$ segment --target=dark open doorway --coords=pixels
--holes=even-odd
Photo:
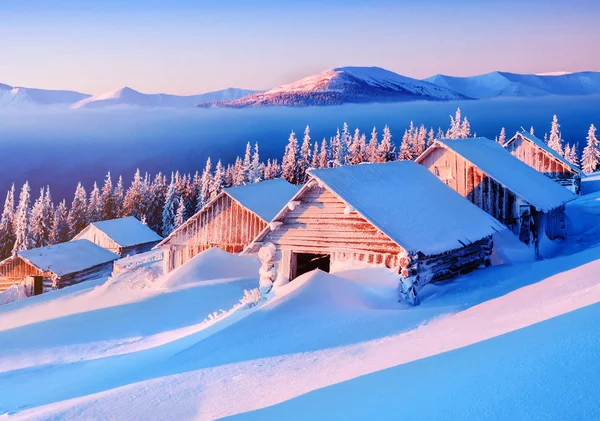
[[[292,254],[292,263],[291,261],[292,274],[291,279],[294,279],[299,276],[315,269],[319,269],[329,273],[330,267],[330,255],[328,254],[293,253]]]

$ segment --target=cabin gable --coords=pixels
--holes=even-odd
[[[121,255],[121,246],[113,240],[105,233],[94,225],[90,224],[73,239],[75,240],[82,239],[86,239],[99,246],[112,252],[116,254]]]

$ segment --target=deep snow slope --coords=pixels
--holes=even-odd
[[[587,72],[540,75],[520,74],[496,71],[491,73],[469,77],[458,77],[443,75],[436,75],[424,80],[458,92],[468,97],[478,99],[498,97],[524,97],[554,95],[588,95],[600,93],[600,72]]]
[[[20,87],[14,87],[0,83],[0,108],[23,109],[28,109],[43,106],[61,106],[66,108],[69,105],[89,97],[90,95],[68,90],[49,90]]]
[[[213,106],[239,108],[257,106],[300,106],[323,105],[338,105],[346,103],[395,102],[411,100],[450,100],[465,99],[465,97],[445,87],[441,87],[431,83],[403,76],[378,67],[342,67],[323,71],[291,83],[279,86],[265,92],[258,93],[233,101],[225,101],[209,103],[201,106]]]
[[[124,87],[113,91],[110,91],[91,97],[82,100],[72,105],[70,109],[91,108],[102,108],[119,106],[148,107],[188,108],[199,104],[216,101],[221,101],[234,100],[256,92],[256,91],[234,88],[230,88],[197,95],[181,96],[161,93],[157,94],[145,94],[128,87]]]

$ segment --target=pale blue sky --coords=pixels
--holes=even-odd
[[[528,73],[559,71],[600,70],[599,42],[600,0],[504,0],[315,1],[256,1],[60,0],[0,0],[0,83],[22,86],[75,90],[96,94],[126,85],[144,92],[166,92],[178,94],[193,94],[232,86],[253,89],[269,88],[327,68],[349,65],[376,65],[412,77],[421,78],[440,73],[462,76],[501,70]]]

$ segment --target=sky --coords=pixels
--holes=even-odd
[[[330,68],[344,66],[380,66],[409,77],[424,78],[439,73],[460,76],[467,76],[499,70],[526,73],[593,70],[600,71],[600,31],[597,23],[600,18],[600,0],[398,0],[331,0],[276,1],[268,0],[76,0],[0,0],[0,84],[53,89],[70,89],[93,94],[128,86],[146,93],[195,94],[230,87],[266,89]]]

